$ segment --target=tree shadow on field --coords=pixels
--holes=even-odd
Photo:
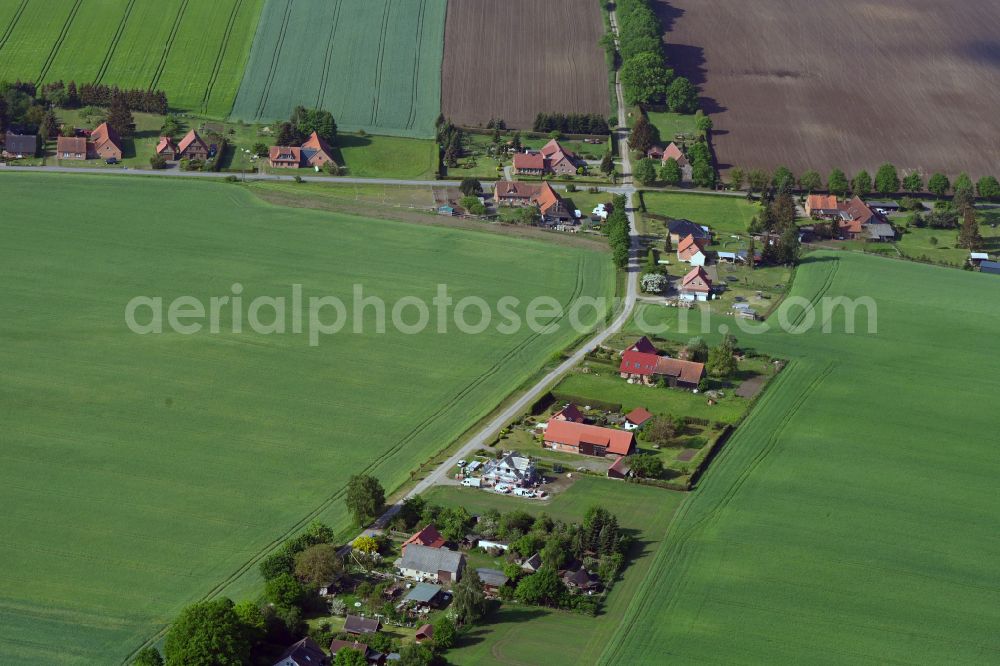
[[[802,265],[814,263],[822,263],[839,261],[838,257],[828,256],[823,256],[809,255],[802,258],[799,263]]]
[[[498,604],[494,604],[492,609],[487,615],[487,622],[482,626],[475,626],[466,631],[461,632],[456,639],[455,648],[468,647],[483,642],[497,624],[519,624],[531,621],[547,614],[547,610],[540,608],[522,608],[510,606],[505,606],[502,616],[499,612]]]
[[[336,143],[333,147],[333,158],[336,163],[347,170],[347,175],[350,175],[350,167],[346,161],[342,151],[343,148],[356,148],[367,147],[372,143],[372,139],[366,135],[364,136],[352,133],[338,133],[336,139]]]
[[[677,74],[690,80],[694,85],[703,91],[707,78],[704,50],[702,47],[681,44],[667,43],[665,49],[668,64],[674,69]],[[701,108],[708,116],[724,112],[728,109],[722,105],[714,98],[702,95],[699,99]]]
[[[654,10],[661,23],[664,33],[669,33],[673,28],[674,22],[685,14],[684,10],[674,6],[667,2],[659,0],[654,3]],[[664,34],[665,38],[669,41],[668,35]]]

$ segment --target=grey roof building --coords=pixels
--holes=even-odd
[[[290,646],[281,657],[273,666],[329,666],[330,660],[320,646],[311,637],[306,637]]]
[[[27,135],[15,134],[6,132],[3,150],[9,155],[14,155],[35,156],[38,149],[38,137],[35,135]]]
[[[396,565],[401,571],[404,576],[417,579],[427,579],[445,582],[458,581],[465,563],[464,554],[445,548],[432,548],[414,543],[408,546],[403,557],[396,561]]]

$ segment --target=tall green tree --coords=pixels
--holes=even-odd
[[[681,168],[675,158],[669,157],[660,169],[659,174],[660,179],[667,185],[672,186],[677,186],[682,182],[683,176]]]
[[[976,189],[980,198],[990,200],[995,200],[1000,199],[1000,184],[995,176],[984,176],[977,181]]]
[[[368,661],[365,654],[361,651],[353,648],[343,647],[337,653],[332,663],[333,666],[368,666]]]
[[[921,174],[916,171],[912,171],[903,178],[902,184],[905,191],[912,193],[920,192],[923,188],[923,180]]]
[[[234,604],[230,599],[221,598],[196,603],[182,610],[168,632],[164,643],[166,666],[242,666],[250,661],[250,647],[245,630],[234,610]]]
[[[783,166],[779,166],[774,172],[772,178],[772,184],[776,191],[790,190],[794,187],[795,179],[793,172],[787,167]]]
[[[477,573],[474,569],[468,569],[453,588],[453,598],[451,610],[459,627],[474,624],[486,615],[487,605],[483,584]]]
[[[337,548],[333,544],[321,543],[309,547],[295,555],[294,564],[295,576],[301,581],[309,584],[322,585],[336,581],[344,574],[344,565]]]
[[[747,178],[750,192],[762,192],[769,186],[771,179],[770,175],[765,170],[755,169],[749,172]]]
[[[981,249],[983,241],[979,228],[976,211],[972,206],[964,208],[963,217],[963,223],[959,231],[958,246],[975,251]]]
[[[778,246],[778,260],[782,263],[788,266],[792,266],[798,263],[801,251],[801,245],[798,228],[793,225],[785,227],[781,234]]]
[[[951,188],[951,184],[947,176],[941,173],[935,173],[930,178],[927,185],[928,191],[938,197],[944,197]]]
[[[729,377],[735,375],[738,369],[738,365],[735,357],[736,351],[736,338],[727,334],[719,345],[710,350],[707,365],[707,369],[710,374],[716,377]]]
[[[607,176],[611,174],[614,169],[614,163],[613,158],[610,152],[606,152],[601,160],[600,169],[601,173]]]
[[[900,181],[896,167],[890,163],[885,163],[880,166],[876,174],[874,183],[875,191],[882,195],[888,195],[896,193],[900,190]]]
[[[113,95],[110,106],[108,111],[107,122],[110,127],[122,137],[131,137],[134,131],[135,124],[131,110],[130,112],[125,95],[120,93]]]
[[[352,475],[349,480],[345,501],[357,524],[364,525],[375,519],[382,513],[385,503],[385,494],[384,489],[378,479],[369,475]]]
[[[436,648],[440,650],[447,650],[454,646],[457,635],[457,630],[453,621],[446,615],[440,615],[433,624],[433,639]]]
[[[132,666],[163,666],[164,662],[163,658],[158,650],[154,647],[148,647],[139,651],[135,656],[132,662]]]
[[[515,598],[523,603],[535,605],[550,605],[555,604],[565,596],[566,592],[565,586],[554,569],[544,565],[540,570],[522,579],[518,584],[515,590]],[[596,536],[595,540],[600,537]]]
[[[746,175],[743,169],[739,167],[732,167],[729,172],[730,184],[733,190],[741,190],[746,179]]]
[[[637,163],[633,174],[637,182],[643,185],[650,185],[654,183],[657,176],[655,162],[652,158],[643,158]]]
[[[666,93],[667,105],[671,112],[685,114],[692,114],[698,109],[698,92],[696,87],[685,77],[677,77],[669,85]]]
[[[872,180],[870,175],[866,170],[862,170],[856,174],[852,180],[851,185],[852,192],[855,196],[864,197],[870,194],[872,190]]]
[[[665,67],[661,54],[652,52],[644,52],[625,60],[620,71],[620,75],[625,103],[630,106],[649,103],[656,103],[663,100],[673,77],[673,72]]]
[[[472,177],[466,177],[462,179],[459,187],[460,191],[466,196],[472,196],[482,192],[483,188],[479,179]]]
[[[640,154],[645,155],[653,145],[659,141],[658,130],[649,121],[645,114],[640,114],[633,127],[630,133],[628,141],[630,149]]]
[[[953,190],[957,194],[960,192],[974,193],[974,186],[972,181],[968,174],[962,171],[956,179],[953,186]]]
[[[821,189],[823,184],[821,175],[816,170],[808,170],[801,175],[799,179],[799,185],[801,189],[809,193],[812,193]]]
[[[831,193],[841,197],[845,196],[850,189],[850,185],[845,173],[839,169],[833,169],[828,178],[828,189]]]

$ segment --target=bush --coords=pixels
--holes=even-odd
[[[159,155],[155,155],[150,158],[150,165],[152,169],[157,170],[163,170],[167,168],[167,164],[166,159]]]

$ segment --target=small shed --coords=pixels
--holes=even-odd
[[[417,629],[415,636],[415,641],[418,643],[429,640],[433,638],[433,626],[429,624],[425,624]]]
[[[359,635],[374,633],[379,631],[381,627],[381,623],[378,619],[372,618],[366,618],[359,616],[351,615],[347,615],[344,626],[344,631],[348,633]]]
[[[436,600],[442,589],[440,585],[425,583],[419,583],[410,591],[404,599],[404,601],[420,605],[432,605]]]
[[[437,211],[439,215],[450,216],[456,216],[458,213],[457,208],[449,204],[445,204],[438,207]]]
[[[489,568],[477,568],[476,571],[487,592],[495,592],[509,583],[509,578],[500,570]]]
[[[1000,275],[1000,262],[992,261],[982,261],[980,264],[980,272]]]

